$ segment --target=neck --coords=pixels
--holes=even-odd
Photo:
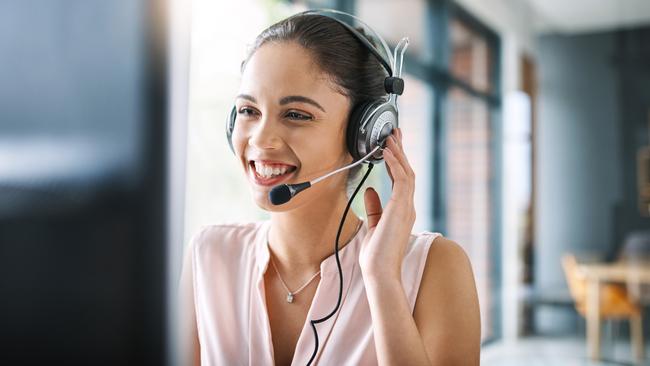
[[[316,201],[287,212],[280,212],[271,214],[271,225],[269,233],[269,245],[276,264],[282,273],[289,276],[318,272],[322,261],[334,253],[334,246],[336,235],[344,209],[347,203],[347,198],[343,193],[339,198],[334,200],[324,195]],[[361,221],[350,208],[343,226],[339,240],[339,250],[341,250],[354,235]]]

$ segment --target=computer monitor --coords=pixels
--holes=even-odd
[[[183,122],[173,118],[184,118],[185,89],[171,90],[173,79],[187,77],[184,69],[174,77],[171,53],[172,42],[168,1],[53,1],[9,0],[0,2],[0,152],[0,365],[162,365],[174,363],[173,344],[174,324],[170,321],[177,257],[182,219],[182,181],[169,179],[180,174],[184,159],[173,154],[183,150]]]

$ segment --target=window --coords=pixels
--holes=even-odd
[[[466,83],[477,91],[486,92],[492,91],[492,81],[491,79],[494,75],[490,71],[492,67],[491,63],[493,59],[492,54],[494,50],[489,44],[485,37],[468,27],[469,26],[458,19],[453,19],[450,25],[451,51],[451,59],[450,66],[452,75]]]
[[[422,0],[402,0],[398,1],[390,0],[358,0],[356,4],[356,15],[360,18],[381,35],[384,39],[391,47],[396,45],[404,36],[408,36],[410,41],[408,52],[413,55],[424,60],[431,60],[431,53],[433,50],[426,45],[428,32],[424,32],[426,19],[426,1]],[[394,20],[390,19],[392,14],[400,14]]]
[[[482,333],[483,340],[499,337],[499,301],[500,295],[499,260],[500,254],[499,233],[500,219],[498,215],[499,170],[497,145],[499,141],[497,113],[499,106],[497,62],[498,42],[496,35],[460,8],[453,5],[449,10],[449,55],[448,66],[450,82],[446,90],[445,106],[444,135],[445,156],[440,178],[445,188],[441,193],[445,196],[443,215],[447,235],[464,247],[472,263],[481,307]]]
[[[491,254],[495,247],[492,241],[492,219],[491,215],[492,201],[491,186],[493,170],[492,163],[493,159],[491,145],[492,133],[490,123],[490,112],[487,103],[457,88],[452,87],[448,93],[447,116],[446,187],[446,199],[447,235],[463,246],[472,262],[480,302],[483,337],[489,337],[492,333],[493,318],[490,313],[493,301],[490,270]]]

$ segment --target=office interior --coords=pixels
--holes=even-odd
[[[650,365],[650,2],[643,0],[294,0],[73,2],[43,3],[10,0],[0,4],[0,52],[5,60],[0,66],[0,291],[0,362],[88,364],[178,364],[180,349],[175,291],[184,247],[201,226],[218,222],[263,220],[269,217],[252,203],[244,176],[228,148],[223,127],[238,87],[239,67],[249,44],[262,29],[295,12],[311,8],[332,8],[355,14],[381,34],[392,48],[405,35],[411,40],[405,56],[405,93],[398,99],[405,149],[416,174],[416,222],[412,231],[439,231],[462,246],[472,262],[480,302],[482,335],[481,365]],[[383,166],[378,166],[365,185],[376,187],[384,203],[390,195],[390,181]],[[362,218],[364,206],[359,199],[352,208]]]

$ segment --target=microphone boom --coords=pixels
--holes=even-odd
[[[331,176],[360,164],[382,147],[378,146],[361,159],[348,165],[326,174],[311,181],[294,184],[283,184],[273,187],[269,193],[269,199],[273,205],[280,205],[286,203],[298,193]]]

